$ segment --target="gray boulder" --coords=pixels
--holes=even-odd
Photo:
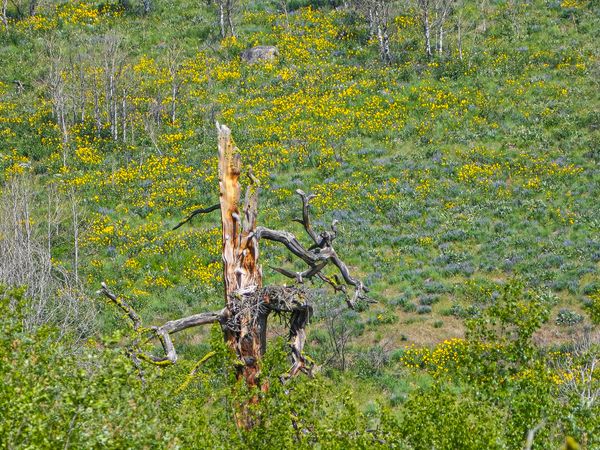
[[[242,60],[250,64],[253,64],[260,61],[272,61],[279,56],[279,52],[276,46],[257,46],[245,50],[241,56]]]

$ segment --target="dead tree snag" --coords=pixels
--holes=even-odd
[[[260,360],[266,349],[267,320],[270,314],[275,313],[285,317],[289,326],[289,343],[291,352],[292,366],[284,378],[295,376],[300,371],[310,374],[311,368],[303,354],[307,325],[312,314],[312,307],[309,301],[309,291],[303,287],[305,280],[321,280],[346,295],[347,305],[353,309],[358,299],[365,299],[368,290],[360,280],[352,276],[347,266],[332,247],[338,231],[336,220],[332,223],[331,230],[318,233],[313,229],[310,218],[310,201],[316,196],[297,190],[302,202],[302,218],[294,220],[302,224],[312,243],[306,248],[291,232],[270,229],[257,225],[259,183],[250,170],[243,205],[241,205],[241,159],[228,127],[217,123],[219,166],[219,204],[194,211],[173,229],[179,228],[197,215],[221,210],[224,296],[225,307],[221,311],[195,314],[157,327],[144,328],[139,316],[128,303],[112,293],[103,282],[100,292],[127,315],[139,337],[129,349],[129,354],[139,369],[142,361],[163,365],[176,363],[177,355],[170,335],[188,328],[211,323],[220,323],[226,342],[239,358],[238,376],[243,377],[249,386],[259,386]],[[293,286],[262,286],[262,270],[259,264],[259,242],[264,239],[280,243],[308,265],[304,271],[296,272],[281,268],[272,269],[295,281]],[[149,355],[141,350],[142,343],[155,338],[160,341],[164,351],[164,356]],[[326,276],[322,271],[329,265],[333,265],[341,275]],[[353,288],[352,296],[348,291],[349,286]]]

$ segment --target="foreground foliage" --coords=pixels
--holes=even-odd
[[[2,324],[0,355],[1,382],[0,405],[3,415],[0,431],[2,446],[8,448],[55,448],[59,447],[88,448],[239,448],[250,445],[260,448],[274,448],[286,444],[309,448],[321,441],[338,448],[391,445],[400,441],[397,432],[388,427],[368,432],[368,420],[358,410],[348,393],[341,393],[337,396],[326,395],[327,383],[322,379],[294,381],[284,387],[277,377],[287,370],[287,354],[282,343],[265,357],[266,378],[270,380],[271,388],[250,413],[256,424],[251,430],[236,429],[234,412],[258,392],[248,390],[243,382],[236,382],[233,372],[222,369],[231,365],[232,356],[223,341],[219,330],[215,328],[211,344],[215,354],[195,377],[187,374],[185,364],[175,367],[167,376],[174,380],[165,390],[162,372],[151,373],[143,387],[128,359],[116,345],[120,338],[115,336],[102,342],[91,342],[77,354],[55,340],[56,335],[52,329],[40,329],[33,335],[24,334],[21,322],[23,303],[22,291],[0,290],[0,313],[9,319]]]
[[[426,370],[432,380],[429,386],[413,390],[394,413],[382,403],[370,414],[362,413],[349,392],[338,388],[333,391],[334,383],[320,375],[313,379],[299,378],[282,385],[280,378],[287,370],[288,364],[283,340],[266,353],[263,374],[271,386],[267,393],[247,388],[243,382],[236,382],[234,372],[222,368],[231,366],[233,356],[224,343],[218,327],[213,330],[209,346],[214,356],[192,370],[192,362],[174,366],[167,374],[159,370],[147,374],[145,386],[141,384],[127,357],[118,349],[123,336],[113,336],[100,342],[90,342],[76,354],[56,340],[52,329],[40,329],[33,335],[24,333],[21,320],[24,305],[22,291],[2,289],[0,311],[7,320],[2,322],[0,354],[1,383],[0,398],[3,419],[0,430],[2,445],[8,448],[104,447],[109,448],[243,448],[278,448],[283,445],[309,449],[318,444],[325,448],[458,448],[469,449],[522,447],[529,430],[541,424],[535,438],[535,448],[557,448],[569,434],[590,449],[600,445],[600,402],[585,404],[578,395],[579,380],[570,391],[561,389],[570,379],[569,370],[576,364],[582,366],[598,349],[592,348],[569,366],[551,366],[566,355],[545,354],[522,337],[536,330],[515,318],[519,308],[528,307],[540,312],[547,307],[534,298],[528,299],[519,287],[509,286],[495,307],[505,310],[517,335],[508,333],[494,345],[475,335],[461,341],[443,343],[433,351],[409,350],[402,357],[403,370]],[[237,429],[234,417],[239,407],[247,407],[255,425],[249,429]],[[599,389],[600,377],[597,370],[591,373],[592,389]],[[481,328],[492,333],[485,316],[479,319]],[[256,396],[261,397],[258,403],[247,402]],[[172,380],[164,386],[164,376]]]

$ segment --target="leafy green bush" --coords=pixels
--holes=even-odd
[[[559,311],[556,320],[556,324],[564,326],[572,326],[582,322],[583,320],[583,316],[573,311],[564,308]]]
[[[600,324],[600,290],[590,296],[588,300],[585,304],[585,306],[588,311],[590,318],[594,324]]]
[[[500,292],[494,291],[490,293],[488,298],[481,299],[486,306],[480,316],[466,320],[467,335],[470,339],[497,345],[507,346],[515,362],[521,362],[527,360],[533,350],[531,339],[533,333],[539,329],[549,318],[551,303],[545,296],[526,288],[522,281],[513,279],[500,288]]]
[[[125,448],[133,446],[167,445],[174,435],[181,432],[181,427],[165,415],[154,392],[142,392],[139,381],[133,373],[131,363],[118,351],[98,348],[102,343],[91,343],[76,354],[57,342],[54,329],[41,328],[32,335],[25,334],[20,321],[25,305],[22,291],[0,288],[0,312],[5,319],[0,325],[0,408],[3,412],[3,419],[0,424],[0,441],[9,448],[55,448],[70,445],[77,448],[90,447]]]
[[[416,313],[420,315],[429,314],[432,312],[432,307],[428,305],[418,305],[416,308]]]
[[[21,318],[26,304],[22,290],[10,290],[0,287],[0,312],[5,319],[0,325],[0,408],[3,418],[0,424],[0,442],[7,447],[45,449],[68,447],[79,448],[213,448],[217,442],[220,448],[277,448],[283,445],[309,449],[320,443],[329,448],[387,448],[401,445],[401,438],[383,411],[379,413],[383,426],[372,432],[366,416],[362,414],[347,392],[339,391],[332,395],[332,386],[323,378],[296,378],[283,385],[279,378],[288,370],[287,347],[283,341],[271,346],[264,359],[262,381],[269,390],[248,389],[242,381],[235,381],[231,352],[224,343],[218,327],[211,334],[211,348],[216,354],[204,364],[197,375],[188,374],[193,363],[184,361],[166,370],[147,370],[144,386],[129,360],[120,349],[121,336],[90,343],[75,354],[56,341],[53,329],[40,329],[30,336],[24,333]],[[254,425],[249,428],[238,428],[236,424],[241,414]]]
[[[503,443],[504,413],[499,409],[490,404],[482,403],[473,391],[469,390],[454,391],[437,383],[430,388],[420,390],[411,395],[403,405],[404,414],[399,424],[399,431],[415,449],[430,449],[434,448],[447,449],[497,449],[506,448]]]
[[[433,386],[413,391],[402,405],[402,428],[408,442],[418,448],[523,448],[527,432],[541,424],[535,436],[535,448],[557,448],[568,433],[574,436],[580,442],[592,443],[598,423],[592,419],[584,426],[581,420],[600,405],[588,403],[583,409],[579,398],[581,392],[589,392],[587,385],[575,380],[574,372],[589,364],[590,357],[582,361],[556,365],[554,358],[562,353],[550,353],[534,345],[531,338],[548,319],[552,298],[527,288],[519,280],[511,280],[503,286],[487,290],[489,297],[480,299],[483,306],[480,316],[467,319],[467,339],[448,339],[431,349],[411,347],[394,355],[407,369],[424,371],[436,381]],[[469,434],[469,430],[476,430],[474,435]],[[592,347],[592,352],[597,352],[597,347]]]

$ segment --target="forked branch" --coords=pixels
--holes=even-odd
[[[110,291],[105,283],[101,282],[101,288],[97,293],[105,296],[114,304],[125,313],[132,323],[133,330],[137,335],[128,351],[128,353],[139,370],[139,361],[142,360],[161,366],[173,364],[177,361],[177,354],[170,335],[189,328],[212,323],[219,322],[223,320],[224,311],[200,313],[167,322],[161,326],[153,326],[145,329],[139,316],[130,304]],[[164,351],[164,356],[157,356],[144,352],[141,347],[154,338],[158,338]]]
[[[293,233],[261,227],[256,227],[257,205],[257,181],[250,170],[249,175],[251,183],[247,188],[244,214],[243,232],[239,239],[246,244],[251,240],[257,240],[264,239],[281,243],[292,253],[304,261],[309,266],[305,271],[295,272],[282,268],[271,268],[283,275],[300,283],[313,278],[315,276],[331,285],[337,291],[342,292],[346,295],[348,307],[353,308],[358,300],[365,299],[369,290],[360,280],[351,276],[349,269],[337,254],[332,245],[338,233],[337,220],[332,221],[331,231],[324,231],[318,234],[313,229],[310,217],[310,201],[315,198],[316,194],[307,194],[299,189],[295,192],[300,196],[302,203],[302,219],[293,219],[293,221],[301,223],[313,242],[311,246],[307,248],[303,246]],[[176,229],[188,222],[197,214],[206,213],[219,209],[219,204],[208,208],[195,210],[185,219],[172,229]],[[337,267],[343,279],[343,284],[337,276],[333,279],[324,275],[321,271],[330,263]],[[346,284],[354,287],[354,293],[351,298],[347,294]]]
[[[311,225],[309,211],[309,204],[312,199],[316,197],[316,194],[310,194],[308,195],[303,191],[299,189],[295,192],[301,197],[303,205],[302,214],[303,214],[302,219],[294,219],[294,221],[302,224],[309,235],[315,244],[319,245],[319,240]]]
[[[308,195],[301,190],[297,191],[302,200],[302,219],[294,219],[303,225],[305,230],[314,242],[308,249],[301,244],[294,234],[286,231],[273,230],[265,227],[256,227],[256,239],[264,239],[281,243],[292,253],[304,261],[309,267],[301,272],[294,272],[281,268],[272,268],[278,272],[289,278],[294,279],[299,283],[303,283],[305,279],[310,279],[316,276],[331,285],[337,291],[347,293],[345,285],[353,286],[354,294],[351,298],[346,294],[348,306],[353,308],[359,299],[366,299],[366,294],[369,290],[362,281],[352,276],[347,266],[337,254],[332,244],[337,235],[337,221],[333,221],[330,231],[323,231],[318,236],[311,226],[309,209],[310,201],[316,196],[312,194]],[[337,268],[343,279],[343,283],[339,282],[336,275],[336,282],[321,272],[330,262]]]

